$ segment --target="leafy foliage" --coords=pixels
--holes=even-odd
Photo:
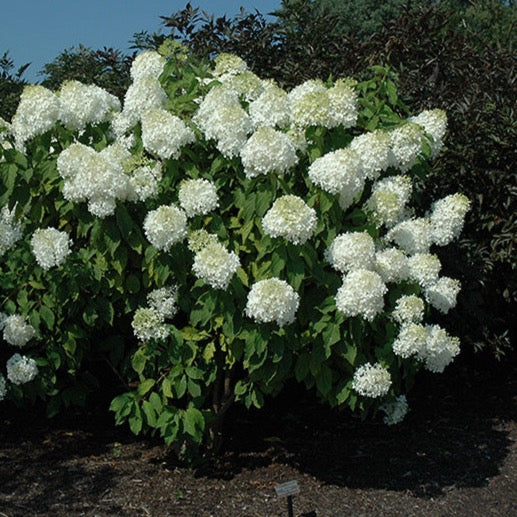
[[[18,104],[21,93],[26,83],[22,76],[30,64],[25,64],[14,71],[15,66],[14,62],[7,51],[0,58],[0,97],[2,100],[0,107],[0,116],[5,120],[9,121],[14,113]]]

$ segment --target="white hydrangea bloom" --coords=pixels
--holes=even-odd
[[[285,134],[270,127],[262,127],[257,129],[247,141],[240,153],[245,174],[249,178],[255,177],[261,174],[267,174],[271,172],[275,172],[283,174],[295,165],[298,161],[295,148],[290,140]]]
[[[384,423],[388,425],[395,425],[403,421],[408,411],[408,405],[407,400],[405,395],[401,395],[394,400],[384,403],[380,408],[385,414]]]
[[[397,300],[395,308],[392,314],[393,319],[398,323],[402,325],[409,323],[421,323],[424,316],[424,303],[422,299],[415,295],[404,295]]]
[[[432,154],[434,157],[438,154],[443,146],[443,141],[447,128],[447,116],[444,110],[438,109],[434,109],[432,110],[427,110],[423,111],[418,115],[409,118],[409,121],[422,127],[430,139]]]
[[[434,203],[432,212],[430,217],[432,228],[432,236],[433,242],[441,246],[449,244],[453,240],[458,237],[462,230],[466,213],[469,211],[471,203],[467,197],[461,194],[454,194],[439,200]]]
[[[195,275],[199,278],[203,280],[212,287],[218,289],[226,290],[232,278],[240,265],[239,257],[233,252],[229,252],[222,244],[213,242],[209,244],[196,253],[192,269]]]
[[[39,371],[35,360],[26,356],[22,356],[19,354],[15,354],[6,362],[7,377],[13,384],[20,385],[30,382],[36,377]]]
[[[73,130],[80,130],[85,128],[87,124],[98,124],[110,120],[113,114],[120,111],[120,102],[116,97],[105,90],[95,85],[87,85],[75,80],[70,80],[63,83],[59,91],[60,109],[60,119],[67,128]]]
[[[257,99],[264,91],[264,82],[256,75],[252,71],[247,71],[239,74],[224,74],[218,78],[219,82],[236,92],[239,97],[243,98],[247,103]]]
[[[129,178],[129,185],[130,193],[128,196],[129,201],[145,201],[150,198],[155,198],[158,194],[158,186],[162,176],[162,169],[160,164],[156,163],[153,167],[149,165],[138,167],[131,172]]]
[[[291,142],[297,152],[305,153],[308,147],[308,143],[306,138],[304,129],[293,126],[285,133]]]
[[[248,109],[254,128],[257,128],[265,126],[274,127],[276,126],[282,128],[288,125],[289,121],[289,106],[287,94],[283,89],[275,85],[268,85],[259,97],[250,104]]]
[[[339,204],[341,208],[345,211],[352,206],[358,197],[362,192],[364,187],[364,183],[360,181],[357,181],[347,186],[339,193]]]
[[[60,102],[58,96],[51,91],[39,85],[27,85],[24,89],[21,95],[17,110],[12,120],[11,129],[16,141],[17,147],[23,149],[24,143],[29,140],[50,130],[58,120],[60,115]]]
[[[66,232],[58,230],[54,228],[48,228],[44,229],[37,229],[33,234],[31,240],[32,251],[35,257],[37,262],[43,269],[47,270],[52,267],[61,265],[65,260],[67,255],[71,253],[70,244],[71,246],[71,240]]]
[[[337,79],[334,85],[328,91],[329,104],[330,104],[329,110],[332,121],[332,127],[342,125],[345,129],[354,126],[357,120],[358,114],[357,92],[354,90],[355,80],[348,78]]]
[[[8,206],[4,206],[0,212],[0,257],[8,251],[23,235],[20,222],[15,220],[15,209],[9,210]]]
[[[422,131],[418,125],[412,123],[408,123],[400,127],[394,129],[389,132],[391,156],[390,160],[392,166],[399,169],[404,172],[412,168],[416,162],[422,150]]]
[[[296,312],[299,306],[300,297],[288,283],[277,278],[271,278],[254,283],[248,295],[246,308],[245,311],[247,316],[260,323],[269,322],[275,322],[278,326],[282,327],[287,324],[294,322]]]
[[[240,74],[245,72],[248,70],[248,66],[244,60],[238,56],[233,54],[223,52],[218,55],[214,60],[215,66],[213,73],[214,76],[219,77],[226,74]]]
[[[427,253],[432,243],[432,230],[431,223],[429,218],[419,218],[415,219],[411,219],[400,222],[387,232],[386,239],[392,241],[409,254],[422,253]]]
[[[352,388],[358,393],[363,396],[371,398],[377,398],[385,396],[388,393],[392,383],[391,376],[388,370],[379,363],[374,364],[366,363],[357,369],[354,373],[352,384]]]
[[[441,312],[447,314],[451,308],[455,308],[457,296],[462,287],[458,280],[447,277],[441,277],[437,282],[428,286],[425,290],[425,297],[428,303]]]
[[[219,151],[227,158],[231,158],[237,155],[246,142],[247,136],[252,130],[252,125],[250,117],[243,109],[235,92],[223,86],[216,86],[210,90],[201,102],[198,110],[193,118],[193,122],[201,129],[207,140],[215,140]]]
[[[394,248],[387,248],[376,253],[374,270],[379,274],[385,283],[391,282],[398,283],[408,279],[409,271],[407,256],[401,250]]]
[[[317,218],[316,211],[310,207],[299,197],[292,195],[285,195],[275,200],[272,206],[265,215],[262,220],[262,225],[265,233],[273,237],[281,237],[294,244],[303,244],[312,237],[317,225]]]
[[[219,243],[217,235],[213,234],[209,234],[205,229],[191,231],[188,235],[188,249],[195,253],[212,244],[217,244]]]
[[[134,82],[139,81],[147,78],[158,79],[163,71],[166,61],[165,57],[153,50],[145,50],[136,56],[131,65],[130,74]]]
[[[401,175],[384,178],[374,184],[372,188],[372,195],[366,203],[366,208],[372,212],[374,220],[379,226],[384,225],[389,228],[396,224],[404,216],[407,204],[410,198],[412,190],[412,184],[410,176],[399,176]]]
[[[361,269],[369,270],[373,268],[375,259],[375,244],[371,236],[366,232],[350,232],[344,234],[338,235],[333,241],[330,246],[325,252],[325,257],[334,269],[342,273],[345,273],[352,270]]]
[[[1,374],[0,375],[0,401],[2,401],[5,397],[7,393],[7,389],[5,377]]]
[[[174,284],[173,286],[156,289],[150,292],[147,297],[148,304],[150,308],[156,310],[162,318],[167,319],[173,318],[177,311],[177,296],[178,288]]]
[[[142,115],[142,142],[146,150],[162,159],[178,158],[182,147],[195,141],[195,136],[192,130],[186,126],[184,122],[178,117],[163,109],[153,109],[146,112]]]
[[[126,92],[124,100],[124,105],[121,119],[117,118],[115,122],[114,130],[116,134],[122,134],[135,125],[142,117],[147,112],[151,110],[164,107],[168,99],[167,95],[161,86],[160,82],[156,79],[151,77],[146,77],[131,84]]]
[[[185,213],[180,209],[175,206],[162,205],[156,209],[149,212],[146,216],[144,222],[144,231],[147,238],[151,244],[159,250],[168,251],[174,244],[182,241],[187,235],[187,218]]]
[[[218,207],[218,197],[215,184],[208,180],[204,179],[190,179],[183,182],[180,186],[178,196],[180,205],[185,212],[188,218],[198,215],[204,215],[214,210]]]
[[[167,338],[169,334],[169,330],[163,321],[164,319],[163,315],[157,310],[153,308],[140,308],[135,311],[132,323],[132,327],[135,335],[140,341],[147,341],[151,339],[161,340]]]
[[[438,280],[439,273],[441,268],[441,264],[439,259],[435,254],[422,253],[424,254],[419,253],[408,258],[409,274],[409,278],[413,281],[418,283],[421,287],[425,288],[430,286]]]
[[[372,321],[376,315],[383,311],[384,303],[384,294],[388,291],[380,276],[376,273],[372,271],[358,269],[350,272],[344,277],[343,284],[338,290],[336,296],[336,305],[337,309],[348,317],[360,316],[369,321]]]
[[[386,170],[390,165],[390,139],[387,133],[381,130],[376,130],[355,137],[350,144],[350,148],[356,152],[360,157],[366,178],[374,180],[378,178],[381,172]]]
[[[330,102],[329,91],[320,79],[310,79],[292,89],[288,94],[289,104],[289,109],[291,117],[291,124],[296,126],[305,128],[311,126],[322,126],[328,128],[333,128],[338,124],[334,118],[334,109]]]
[[[426,342],[428,335],[427,328],[420,324],[416,323],[406,323],[401,328],[397,337],[392,345],[394,354],[403,358],[408,358],[414,355],[421,358],[426,346]]]
[[[420,354],[420,359],[424,360],[425,368],[431,372],[442,373],[445,368],[460,352],[460,342],[458,338],[450,335],[443,329],[437,325],[427,326],[427,337],[425,347]]]
[[[312,182],[317,185],[330,194],[337,194],[343,191],[348,190],[355,192],[362,190],[364,183],[364,173],[361,161],[359,157],[353,150],[346,148],[328,153],[317,159],[310,165],[308,173]]]
[[[35,330],[23,315],[10,315],[3,322],[3,339],[8,343],[14,346],[22,347],[26,345],[36,334]]]

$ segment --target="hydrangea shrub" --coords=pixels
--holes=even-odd
[[[425,178],[428,162],[440,152],[446,132],[447,118],[442,110],[428,110],[413,117],[398,97],[392,74],[385,68],[373,67],[370,80],[360,83],[348,78],[331,81],[309,80],[288,92],[249,71],[245,62],[235,56],[222,54],[209,66],[192,61],[181,48],[169,43],[158,52],[145,51],[135,59],[123,106],[101,89],[67,81],[57,93],[36,85],[26,88],[12,122],[3,124],[0,170],[0,247],[2,355],[7,376],[0,375],[0,396],[19,400],[49,399],[51,413],[80,399],[95,385],[96,362],[103,361],[115,370],[127,388],[111,402],[118,424],[127,421],[135,434],[151,428],[167,442],[196,447],[208,436],[216,444],[225,412],[235,402],[260,408],[293,377],[333,406],[346,407],[364,414],[383,413],[386,424],[400,423],[408,409],[406,394],[420,368],[441,373],[460,351],[459,340],[431,321],[436,310],[445,314],[455,306],[460,282],[440,275],[440,263],[432,248],[446,245],[459,235],[470,203],[461,193],[437,201],[425,214],[415,213],[411,206],[413,178]]]

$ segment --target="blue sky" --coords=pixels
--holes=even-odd
[[[32,63],[24,77],[31,82],[41,79],[37,74],[45,63],[51,62],[62,50],[81,44],[93,48],[112,47],[127,51],[129,41],[134,33],[144,30],[155,31],[160,27],[160,15],[169,15],[185,6],[188,0],[6,0],[1,2],[0,35],[0,54],[8,50],[17,67],[28,62]],[[252,13],[256,9],[265,14],[275,10],[280,6],[282,0],[192,0],[190,4],[215,15],[233,15],[238,13],[241,6]]]

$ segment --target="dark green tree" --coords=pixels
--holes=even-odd
[[[10,121],[16,110],[20,96],[26,83],[23,77],[23,75],[31,63],[25,64],[16,69],[13,59],[9,55],[7,50],[0,58],[0,117],[8,121]]]

